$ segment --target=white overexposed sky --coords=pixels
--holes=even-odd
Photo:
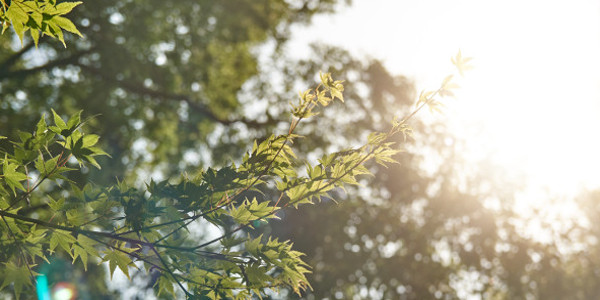
[[[336,14],[318,16],[309,27],[295,27],[290,52],[297,57],[305,57],[309,51],[307,45],[312,42],[323,42],[344,47],[360,57],[370,57],[382,60],[392,72],[414,79],[418,90],[437,88],[445,76],[454,70],[449,59],[460,49],[464,56],[473,57],[474,69],[468,72],[460,81],[461,88],[456,92],[457,98],[445,100],[445,113],[440,118],[447,122],[449,130],[467,141],[467,153],[475,161],[492,152],[493,162],[517,173],[527,174],[529,187],[546,190],[555,195],[572,195],[582,188],[600,187],[600,32],[600,0],[549,1],[413,0],[354,0],[351,7],[341,9]]]

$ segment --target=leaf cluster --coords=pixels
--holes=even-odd
[[[181,290],[188,298],[220,299],[225,298],[247,299],[261,294],[267,289],[286,286],[298,293],[310,287],[306,277],[310,269],[290,242],[261,236],[254,238],[242,234],[243,229],[251,230],[262,222],[275,218],[281,210],[331,197],[334,189],[358,184],[357,176],[371,174],[364,164],[372,160],[383,165],[395,162],[393,156],[399,152],[390,140],[396,133],[409,134],[410,130],[406,123],[413,115],[395,123],[388,132],[372,134],[364,146],[324,155],[315,166],[298,158],[290,145],[300,137],[294,133],[302,120],[318,114],[317,110],[328,105],[337,98],[343,102],[343,83],[332,79],[330,73],[321,73],[318,87],[301,93],[298,105],[292,105],[292,120],[287,134],[269,137],[260,143],[256,142],[239,165],[232,164],[223,168],[200,170],[196,174],[159,182],[150,181],[145,188],[137,188],[122,181],[110,186],[76,185],[65,175],[90,165],[100,168],[96,156],[108,156],[97,144],[100,136],[84,131],[81,112],[73,114],[66,120],[52,110],[53,125],[48,125],[43,115],[33,132],[19,132],[19,140],[12,141],[14,151],[0,150],[2,169],[0,176],[0,238],[2,245],[0,256],[7,272],[0,274],[1,289],[11,286],[17,297],[34,283],[37,266],[58,252],[87,267],[90,262],[108,264],[111,275],[118,269],[130,278],[132,269],[158,272],[160,276],[154,285],[157,294],[176,297]],[[70,21],[63,17],[81,2],[29,1],[1,1],[3,29],[11,24],[21,40],[28,29],[36,45],[41,33],[57,38],[64,43],[62,29],[80,34]],[[221,230],[222,236],[203,242],[189,234],[188,227],[199,220],[205,220]],[[278,188],[277,196],[273,198],[264,193],[270,183]],[[305,165],[306,175],[299,175],[298,168]],[[247,197],[251,192],[258,193],[261,197]]]
[[[82,36],[72,21],[65,17],[63,17],[83,2],[58,2],[55,0],[14,0],[10,1],[4,0],[0,0],[0,23],[2,27],[2,35],[11,24],[21,43],[23,43],[24,35],[28,30],[36,46],[41,36],[46,35],[60,40],[66,48],[63,30]]]
[[[159,270],[160,275],[154,286],[158,295],[165,294],[176,296],[175,284],[190,298],[196,297],[213,299],[230,298],[243,299],[262,294],[266,289],[287,286],[297,293],[310,287],[306,277],[311,268],[301,259],[303,254],[292,249],[291,242],[259,236],[255,238],[241,235],[242,229],[251,230],[260,223],[277,217],[278,212],[288,207],[314,203],[332,195],[334,189],[359,184],[357,176],[371,174],[364,164],[373,161],[384,166],[396,162],[394,156],[400,152],[392,139],[395,135],[411,136],[411,128],[406,124],[424,105],[431,105],[434,96],[457,86],[450,82],[451,76],[446,78],[436,93],[422,93],[416,110],[404,119],[394,121],[388,132],[372,132],[363,146],[323,155],[315,165],[298,158],[290,145],[300,137],[293,132],[303,119],[319,114],[315,110],[326,106],[336,98],[343,101],[341,81],[334,81],[328,73],[321,73],[318,87],[301,93],[298,105],[292,105],[293,118],[287,134],[270,137],[259,143],[255,141],[251,150],[243,158],[239,165],[234,164],[218,169],[199,170],[193,177],[186,174],[175,180],[150,181],[143,190],[118,181],[114,186],[103,187],[87,184],[80,189],[63,174],[83,167],[87,164],[100,168],[94,157],[108,155],[96,145],[100,137],[88,133],[82,128],[81,111],[74,114],[66,121],[53,110],[53,125],[49,126],[43,115],[32,133],[19,131],[20,141],[14,141],[12,154],[3,150],[2,171],[0,178],[0,209],[2,242],[16,246],[0,251],[8,273],[1,274],[3,288],[11,284],[18,298],[24,287],[30,287],[36,273],[34,269],[41,260],[48,262],[48,256],[60,251],[71,257],[74,263],[79,259],[85,270],[90,260],[108,263],[111,276],[118,268],[129,278],[131,269]],[[222,230],[222,235],[209,241],[199,242],[186,233],[189,225],[201,218]],[[48,221],[29,213],[34,205],[47,206]],[[40,190],[42,183],[59,187],[60,192],[54,198]],[[275,199],[264,194],[270,184],[278,189]],[[305,175],[299,175],[298,168],[305,165]],[[246,196],[252,192],[262,196],[250,199]]]
[[[364,164],[371,159],[381,164],[394,162],[393,156],[399,152],[388,139],[404,126],[397,122],[389,132],[373,134],[364,146],[323,156],[315,166],[298,159],[291,146],[298,137],[294,132],[301,120],[315,114],[315,109],[326,106],[335,98],[341,99],[342,83],[332,80],[330,74],[322,74],[319,87],[301,94],[300,104],[291,108],[296,114],[287,134],[268,138],[260,143],[256,142],[239,165],[232,164],[223,168],[203,170],[192,176],[185,175],[176,180],[150,181],[143,190],[121,182],[109,187],[101,187],[88,184],[81,188],[70,182],[64,173],[90,165],[101,168],[94,157],[108,155],[96,146],[99,136],[85,132],[79,111],[66,121],[53,110],[53,125],[48,125],[43,115],[32,133],[20,132],[20,141],[13,142],[13,153],[3,152],[0,192],[0,215],[3,221],[0,225],[3,240],[16,246],[2,253],[8,273],[2,275],[5,286],[11,284],[18,296],[24,287],[30,285],[40,260],[48,261],[48,256],[60,251],[70,256],[74,263],[79,260],[85,269],[90,261],[107,262],[112,275],[117,268],[130,278],[130,269],[159,270],[161,275],[155,286],[158,294],[176,294],[175,284],[189,297],[228,298],[244,298],[262,294],[265,289],[287,286],[299,293],[310,286],[306,278],[309,268],[301,259],[302,254],[292,249],[292,243],[260,236],[255,238],[241,236],[242,229],[250,230],[260,223],[276,217],[278,212],[289,207],[319,201],[335,188],[358,184],[357,176],[370,173]],[[200,219],[206,220],[224,232],[222,236],[201,244],[184,232],[189,225]],[[49,221],[27,214],[33,204],[47,206]],[[58,186],[61,192],[52,197],[41,192],[41,184]],[[277,199],[271,199],[262,193],[271,182],[279,189]],[[297,168],[304,163],[307,175],[298,175]],[[262,197],[246,198],[250,192],[258,192]],[[30,276],[22,276],[27,269]],[[28,280],[13,281],[20,278]]]

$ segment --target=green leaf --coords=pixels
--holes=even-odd
[[[18,5],[11,5],[6,12],[6,17],[10,20],[13,27],[21,42],[21,46],[23,43],[23,35],[27,28],[24,24],[28,21],[29,17],[27,13]]]
[[[51,20],[55,23],[60,27],[65,30],[78,35],[81,37],[83,37],[81,33],[80,33],[72,22],[68,19],[63,17],[57,16]]]
[[[66,48],[66,44],[64,40],[64,36],[62,30],[58,24],[53,18],[48,21],[47,24],[49,27],[50,32],[59,39],[59,42],[60,40],[65,48]]]
[[[258,265],[251,265],[247,267],[246,266],[245,272],[247,275],[249,283],[248,281],[247,285],[251,287],[257,285],[255,286],[260,286],[260,284],[264,282],[268,282],[272,278],[266,273],[270,270],[269,269],[263,266],[261,266],[257,264]]]
[[[4,263],[5,267],[3,271],[4,276],[4,280],[1,286],[0,285],[0,290],[12,282],[14,289],[17,300],[19,298],[24,286],[32,286],[31,278],[31,274],[29,269],[27,265],[17,266],[11,261]],[[33,275],[37,275],[37,273],[32,271]]]
[[[71,209],[66,212],[66,216],[69,223],[77,227],[85,223],[87,220],[86,216],[87,214],[86,212],[80,209]]]
[[[30,32],[32,38],[34,42],[36,48],[38,47],[39,37],[40,36],[39,31],[35,29],[31,29]]]
[[[82,110],[80,110],[80,111],[72,115],[69,119],[66,125],[67,128],[72,131],[76,129],[80,124],[80,122]],[[65,18],[60,17],[60,18],[65,19]]]
[[[101,169],[101,167],[97,162],[92,156],[82,156],[83,160],[91,164],[97,168],[97,169]]]
[[[16,236],[23,234],[23,232],[20,228],[15,222],[15,219],[9,218],[2,218],[4,222],[0,222],[0,228],[5,228],[4,226],[8,225],[8,226],[13,232]],[[20,208],[16,208],[14,209],[7,211],[10,213],[16,214]]]
[[[84,250],[85,249],[88,254],[95,256],[100,257],[100,256],[95,247],[97,243],[96,241],[88,237],[83,234],[79,234],[77,238],[77,244],[81,246]]]
[[[99,253],[97,251],[94,246],[98,243],[96,241],[89,238],[83,234],[79,234],[76,242],[73,246],[73,264],[78,256],[84,265],[84,269],[87,271],[87,264],[89,255],[100,257]]]
[[[15,188],[24,191],[26,190],[20,182],[29,178],[26,175],[20,172],[16,171],[18,165],[9,163],[6,154],[3,164],[3,178],[8,185],[16,196],[16,192]]]
[[[58,245],[71,256],[73,256],[72,252],[71,252],[74,242],[75,244],[76,239],[72,236],[70,232],[62,230],[54,230],[54,231],[51,236],[50,243],[50,251],[53,251]]]
[[[48,160],[44,163],[44,165],[43,169],[44,174],[47,174],[58,168],[58,165],[59,155]],[[40,171],[41,172],[43,170],[38,169],[38,171]]]
[[[76,2],[63,2],[59,4],[55,7],[57,13],[63,15],[69,13],[75,7],[83,3],[80,1]]]
[[[250,253],[255,256],[258,256],[261,244],[260,242],[262,238],[262,236],[261,234],[258,238],[254,239],[249,239],[245,244],[245,249]]]
[[[46,133],[47,129],[47,124],[45,120],[45,115],[44,113],[38,122],[36,128],[36,136],[41,136]]]
[[[126,275],[128,279],[131,279],[128,270],[128,266],[133,263],[130,257],[126,254],[116,250],[107,250],[103,253],[107,254],[103,257],[103,261],[109,261],[109,267],[111,276],[111,280],[117,265],[121,271]]]
[[[49,199],[48,204],[51,209],[56,212],[61,210],[64,205],[65,201],[64,197],[63,199],[62,197],[55,201],[56,200],[52,199],[49,195],[45,196]]]
[[[82,247],[78,245],[73,245],[73,262],[74,264],[78,256],[80,258],[84,266],[84,270],[87,271],[88,254],[86,250]]]
[[[43,157],[44,156],[40,154],[34,163],[36,170],[38,170],[39,173],[40,171],[40,176],[44,176],[44,175],[46,172],[45,167],[45,163]]]
[[[35,10],[29,15],[32,21],[33,20],[38,29],[42,27],[43,18],[43,14],[40,12]],[[32,28],[31,31],[32,34],[34,31],[38,32],[36,29]]]
[[[88,148],[94,145],[98,142],[99,138],[99,136],[94,134],[87,134],[89,135],[85,135],[82,139],[83,139],[82,143],[83,143],[82,147],[87,148]]]
[[[166,294],[171,295],[172,300],[173,299],[175,298],[174,283],[168,276],[161,276],[155,285],[156,286],[157,284],[158,288],[157,296],[159,296],[163,293],[168,293]]]
[[[246,199],[242,204],[237,207],[233,207],[230,211],[230,215],[236,222],[240,224],[244,224],[254,220],[265,218],[272,218],[279,219],[275,214],[271,214],[275,208],[271,206],[269,206],[269,202],[267,201],[260,203],[254,197],[251,202]]]
[[[101,149],[97,147],[88,147],[87,149],[91,151],[93,153],[92,156],[106,156],[111,157],[110,155]]]
[[[47,232],[47,229],[41,229],[35,230],[35,226],[36,225],[32,226],[32,231],[26,236],[25,241],[29,243],[35,244],[39,243],[39,241],[45,237],[45,233]]]
[[[54,118],[54,122],[57,127],[61,130],[65,129],[69,129],[68,128],[66,124],[62,118],[52,109],[53,116]],[[60,132],[56,132],[59,134],[60,134]]]

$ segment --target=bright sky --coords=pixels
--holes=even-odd
[[[580,188],[600,187],[600,44],[600,0],[544,1],[417,0],[354,0],[352,7],[343,9],[336,14],[317,17],[311,27],[295,29],[293,46],[289,48],[296,56],[306,56],[308,42],[319,41],[341,46],[360,56],[382,59],[392,72],[414,78],[418,90],[437,88],[442,79],[453,71],[450,59],[460,48],[464,56],[473,57],[474,70],[467,73],[457,94],[457,100],[448,99],[443,118],[452,132],[466,140],[473,162],[491,152],[493,161],[517,173],[527,174],[530,188],[548,191],[556,195],[574,195]]]

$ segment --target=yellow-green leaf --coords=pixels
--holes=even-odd
[[[104,252],[108,254],[106,254],[103,259],[105,261],[109,261],[109,267],[111,276],[111,280],[117,265],[121,271],[126,275],[128,279],[131,279],[129,274],[128,267],[132,262],[131,258],[127,255],[123,253],[116,250],[108,250]]]
[[[56,12],[62,15],[69,13],[73,8],[81,4],[83,2],[79,1],[77,2],[63,2],[57,5],[56,8]]]
[[[57,16],[52,19],[57,25],[63,29],[72,33],[74,33],[82,37],[81,33],[77,30],[76,26],[68,19],[60,16]]]

